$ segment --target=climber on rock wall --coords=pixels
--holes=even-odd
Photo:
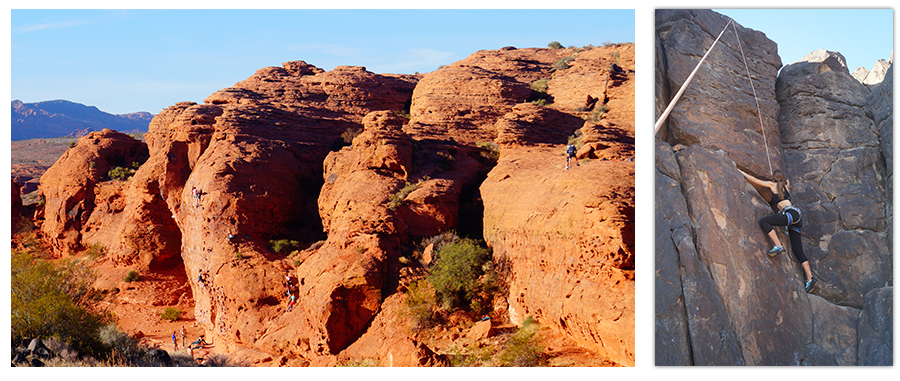
[[[800,229],[802,228],[801,211],[791,203],[789,187],[789,182],[784,177],[780,169],[773,172],[774,181],[761,180],[739,170],[748,181],[757,186],[769,189],[772,195],[769,204],[776,213],[759,219],[759,225],[772,241],[774,246],[768,253],[769,256],[774,256],[785,251],[775,231],[773,226],[786,226],[793,253],[800,263],[806,276],[805,289],[808,294],[818,282],[812,275],[808,259],[803,253]]]

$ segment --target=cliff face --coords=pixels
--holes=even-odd
[[[149,273],[183,269],[192,297],[193,317],[217,347],[254,363],[284,365],[326,365],[347,359],[378,358],[383,365],[439,365],[447,362],[397,323],[406,285],[417,270],[399,260],[409,246],[426,237],[450,230],[481,237],[494,249],[495,263],[506,265],[505,281],[517,293],[498,307],[505,319],[519,323],[527,315],[591,352],[624,366],[634,364],[634,249],[633,162],[633,108],[634,46],[588,49],[505,49],[479,52],[466,59],[423,76],[379,75],[358,67],[339,67],[327,72],[300,61],[263,69],[244,81],[210,95],[203,104],[178,103],[156,115],[140,148],[145,160],[130,180],[114,182],[92,177],[93,172],[62,170],[97,159],[66,154],[42,179],[41,192],[47,200],[43,228],[60,256],[100,243],[108,249],[107,261],[118,268],[135,268]],[[565,139],[579,129],[583,146],[579,157],[594,159],[566,173],[561,167]],[[560,103],[545,107],[524,103],[533,96],[532,82],[546,78],[546,92]],[[270,240],[292,239],[309,248],[288,255],[271,250]],[[488,217],[508,214],[541,215],[542,229],[525,228],[531,221]],[[299,302],[287,312],[284,279],[289,278]],[[595,105],[606,105],[607,118],[588,123]],[[545,293],[547,274],[566,287]],[[565,211],[555,217],[546,206],[548,196]],[[531,160],[528,170],[514,170],[518,156]],[[124,157],[125,153],[96,150],[95,157]],[[399,201],[390,198],[411,184],[416,188]],[[489,144],[499,144],[500,164],[490,154]],[[567,56],[569,65],[554,72],[553,64]],[[529,194],[516,204],[509,203],[519,191]],[[530,235],[544,242],[515,243]],[[84,137],[73,150],[88,146]]]
[[[861,350],[872,343],[858,342],[859,319],[868,293],[892,293],[890,225],[890,149],[883,122],[891,119],[892,79],[871,90],[850,75],[839,53],[817,51],[782,69],[775,45],[761,33],[736,26],[763,115],[758,115],[733,27],[729,27],[693,80],[657,137],[656,288],[656,363],[662,365],[847,365],[865,363],[877,355]],[[657,116],[729,19],[710,11],[657,11]],[[804,291],[802,270],[791,252],[771,258],[764,253],[772,245],[756,222],[772,212],[762,195],[743,178],[738,168],[761,179],[771,179],[771,168],[784,170],[790,182],[794,204],[803,210],[803,249],[819,282],[810,295]],[[788,241],[782,228],[781,241]]]

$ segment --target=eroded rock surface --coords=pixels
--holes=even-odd
[[[119,302],[191,306],[190,315],[218,350],[253,365],[322,366],[375,357],[381,366],[446,366],[447,358],[395,323],[412,271],[399,261],[405,249],[423,238],[450,230],[487,239],[516,276],[506,280],[517,290],[546,288],[541,271],[551,271],[566,288],[516,299],[509,318],[522,319],[527,314],[611,364],[634,365],[634,45],[630,44],[589,49],[505,49],[479,52],[464,60],[426,75],[377,75],[361,67],[343,66],[327,72],[299,60],[259,70],[247,79],[210,95],[202,104],[181,101],[156,115],[143,142],[134,143],[107,130],[84,138],[56,165],[79,170],[47,171],[40,186],[47,199],[43,228],[57,251],[80,250],[97,241],[109,252],[103,265],[116,268],[103,281],[107,289],[117,287],[125,269],[139,269],[147,282],[167,277],[167,301],[144,300],[153,296],[133,295]],[[486,200],[504,199],[499,208],[544,215],[542,229],[529,231],[521,218],[485,224]],[[584,147],[578,157],[593,160],[566,174],[560,168],[564,144],[577,130]],[[139,169],[127,181],[107,181],[101,177],[117,159],[130,163],[131,154],[141,156]],[[484,179],[498,176],[532,189],[522,202],[511,206],[510,189],[481,186]],[[535,96],[532,83],[543,79],[548,84],[542,96],[557,102],[545,107],[525,102]],[[274,252],[270,240],[296,240],[302,248],[292,253]],[[546,234],[541,245],[518,245],[523,234]],[[516,172],[515,157],[528,160],[530,169]],[[545,199],[552,196],[561,213],[555,218]],[[288,311],[287,279],[297,303]],[[551,269],[533,260],[543,255],[555,262]],[[535,189],[527,183],[541,177],[548,180]],[[503,165],[489,176],[500,155]],[[564,57],[565,67],[552,68]]]

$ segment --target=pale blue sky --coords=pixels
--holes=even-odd
[[[635,42],[634,10],[15,10],[11,12],[11,97],[27,103],[57,99],[64,99],[93,106],[113,114],[147,111],[155,114],[179,101],[200,102],[212,93],[249,77],[258,69],[294,60],[302,60],[326,70],[342,65],[363,66],[374,73],[425,73],[462,59],[479,50],[506,47],[545,47],[553,40],[568,46],[600,45],[606,42]]]
[[[871,70],[878,59],[889,60],[892,51],[894,30],[892,9],[713,9],[732,18],[742,26],[764,32],[769,39],[777,42],[779,55],[784,66],[798,61],[813,50],[824,49],[841,53],[847,61],[848,70],[852,73],[858,66]]]

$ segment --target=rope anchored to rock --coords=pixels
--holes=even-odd
[[[768,163],[771,175],[773,172],[773,168],[768,147],[764,123],[761,113],[761,109],[749,69],[746,58],[742,48],[736,25],[730,17],[728,22],[719,34],[714,42],[709,48],[680,88],[656,123],[655,128],[655,135],[665,121],[677,102],[700,67],[727,29],[729,25],[733,25],[740,52],[743,60],[752,92],[756,101],[757,113],[763,137]]]

